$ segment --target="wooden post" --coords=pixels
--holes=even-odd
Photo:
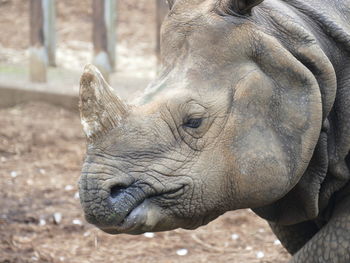
[[[109,75],[115,67],[115,22],[116,0],[93,0],[93,37],[94,53],[93,64],[95,64],[108,82]]]
[[[55,16],[56,18],[55,9],[55,0],[42,0],[43,9],[44,25],[44,41],[48,56],[48,62],[49,66],[56,66],[56,53],[55,55],[56,47],[56,42],[55,21]]]
[[[30,47],[29,52],[30,60],[30,77],[31,81],[36,82],[46,82],[46,67],[48,59],[44,41],[44,30],[43,26],[44,20],[42,4],[42,0],[30,0]]]
[[[55,0],[30,0],[30,47],[29,51],[30,61],[30,79],[34,82],[46,82],[47,69],[47,65],[54,66],[56,65],[55,58],[56,41],[55,24]]]
[[[156,0],[156,51],[158,67],[160,64],[160,41],[161,36],[160,32],[162,23],[169,10],[169,8],[166,2],[166,0]]]

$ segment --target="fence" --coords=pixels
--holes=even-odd
[[[55,52],[56,43],[55,20],[55,0],[30,0],[30,43],[29,56],[30,80],[33,82],[47,82],[47,67],[56,65]],[[118,0],[92,0],[93,42],[94,51],[93,62],[100,70],[108,81],[109,75],[115,70],[116,64],[116,47],[117,43],[116,36],[116,30],[117,8]],[[168,10],[165,0],[154,0],[156,3],[155,21],[156,21],[156,54],[159,63],[160,51],[160,30],[161,24]]]

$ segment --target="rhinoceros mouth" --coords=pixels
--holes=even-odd
[[[142,203],[138,205],[129,212],[120,223],[107,227],[98,227],[103,231],[110,234],[119,234],[123,233],[134,234],[139,234],[150,231],[155,226],[148,224],[147,225],[148,213],[150,210],[149,205],[150,207],[150,199],[145,199]]]
[[[119,215],[119,219],[114,222],[109,222],[112,223],[108,226],[98,226],[102,230],[107,233],[112,234],[119,234],[123,233],[134,234],[141,234],[145,232],[149,232],[154,230],[160,222],[165,216],[164,210],[168,209],[159,205],[159,203],[165,204],[169,207],[172,205],[176,205],[171,201],[177,199],[177,197],[183,194],[185,189],[184,185],[169,191],[144,197],[133,204],[127,209],[129,211],[123,215]],[[118,206],[118,203],[114,203],[113,206]]]

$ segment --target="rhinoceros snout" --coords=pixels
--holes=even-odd
[[[140,187],[136,185],[132,185],[127,187],[116,185],[110,188],[110,194],[107,201],[110,208],[112,214],[115,215],[115,219],[114,224],[119,224],[127,217],[130,212],[147,198],[150,194]]]
[[[112,186],[110,190],[110,197],[112,202],[114,202],[114,200],[117,200],[120,195],[125,194],[125,193],[127,189],[127,187],[118,185],[114,185],[116,186]]]
[[[148,198],[154,195],[152,191],[144,185],[139,185],[138,183],[128,184],[123,184],[114,180],[112,182],[98,183],[93,183],[94,180],[90,180],[89,176],[82,176],[80,183],[80,191],[81,203],[84,210],[86,220],[90,223],[93,224],[107,232],[118,229],[118,233],[127,228],[126,220],[131,212]]]

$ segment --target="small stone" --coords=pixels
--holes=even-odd
[[[98,243],[99,245],[98,240],[98,239],[96,235],[95,234],[94,242],[95,248],[98,248]]]
[[[88,231],[83,234],[84,237],[87,237],[92,233]]]
[[[45,169],[41,169],[43,168],[39,169],[39,173],[43,175],[47,173],[46,172]]]
[[[151,232],[147,232],[143,234],[145,235],[144,236],[148,238],[154,238],[155,234]]]
[[[65,261],[65,257],[61,256],[60,255],[59,259],[61,262]]]
[[[82,225],[82,221],[78,219],[75,219],[71,222],[75,225]]]
[[[2,219],[7,219],[9,217],[5,214],[1,214],[0,217]]]
[[[7,158],[6,157],[2,157],[0,158],[1,162],[6,162],[7,160]]]
[[[64,189],[67,191],[69,191],[73,190],[73,186],[71,185],[66,185]]]
[[[42,218],[39,220],[39,226],[42,226],[46,225],[46,220]]]
[[[256,254],[256,258],[260,259],[265,257],[265,256],[264,252],[260,251],[259,250]]]
[[[240,236],[237,234],[232,234],[231,236],[232,240],[238,240]]]
[[[188,254],[188,250],[184,248],[182,249],[180,249],[176,251],[176,254],[180,256],[184,256]]]
[[[264,233],[265,231],[265,229],[261,228],[259,229],[258,230],[259,233]]]
[[[274,242],[274,245],[278,246],[276,245],[281,245],[280,239],[279,241],[277,238]]]
[[[28,179],[27,182],[28,185],[33,185],[34,183],[34,181],[30,179]]]
[[[249,251],[253,249],[251,246],[246,246],[245,250],[248,250]]]
[[[18,176],[17,172],[15,171],[11,171],[10,175],[11,175],[12,178],[14,178]]]
[[[57,212],[53,214],[54,223],[56,224],[60,224],[60,223],[62,220],[62,214]]]
[[[15,242],[23,243],[23,244],[27,243],[31,243],[33,239],[33,238],[26,236],[14,236],[13,238]]]
[[[80,192],[76,192],[74,195],[74,199],[79,199],[80,198],[79,193]]]

